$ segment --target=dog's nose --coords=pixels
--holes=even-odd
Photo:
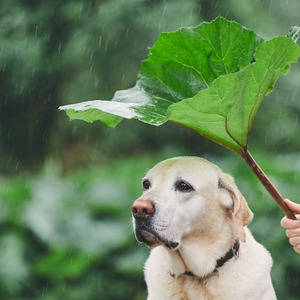
[[[140,199],[135,201],[131,208],[132,213],[135,218],[147,218],[151,216],[154,212],[155,209],[152,201]]]

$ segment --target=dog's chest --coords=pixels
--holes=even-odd
[[[174,278],[172,281],[173,291],[177,290],[176,300],[193,300],[197,299],[206,300],[219,299],[223,299],[224,293],[224,287],[222,287],[222,283],[218,281],[218,274],[214,274],[208,279],[200,279],[196,277],[185,275],[178,278]]]

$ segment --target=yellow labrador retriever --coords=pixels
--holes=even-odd
[[[224,173],[216,166],[203,159],[194,157],[180,157],[163,161],[150,170],[143,180],[144,194],[134,202],[132,209],[134,228],[137,240],[146,244],[152,248],[151,253],[145,265],[145,277],[148,289],[148,300],[210,300],[214,299],[223,300],[271,300],[276,299],[270,276],[272,261],[271,257],[267,250],[255,240],[246,226],[252,220],[252,213],[230,175]]]

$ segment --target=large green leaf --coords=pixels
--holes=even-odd
[[[264,41],[253,32],[246,29],[237,23],[220,17],[210,23],[203,23],[193,28],[183,28],[175,32],[161,34],[154,47],[150,49],[149,58],[142,63],[138,81],[133,88],[116,92],[112,101],[105,101],[97,100],[59,107],[65,110],[71,119],[78,119],[90,122],[98,120],[111,127],[115,126],[124,118],[130,119],[135,118],[152,125],[160,125],[169,120],[187,127],[201,134],[240,154],[246,149],[252,124],[258,109],[266,95],[271,91],[276,80],[287,72],[290,63],[296,62],[300,52],[299,48],[293,40],[298,34],[298,27],[289,33],[290,38],[286,37],[278,37],[268,41]]]
[[[288,37],[278,37],[268,41],[264,41],[248,30],[234,22],[229,22],[221,17],[210,23],[204,23],[194,28],[183,28],[176,32],[162,34],[155,45],[150,51],[149,58],[142,65],[138,80],[134,88],[117,92],[112,101],[92,101],[61,107],[70,117],[84,120],[89,122],[100,120],[108,126],[116,126],[122,118],[136,118],[144,122],[154,125],[160,125],[167,121],[172,121],[193,130],[202,135],[207,137],[241,155],[275,200],[282,210],[289,218],[296,219],[295,215],[287,206],[280,194],[265,175],[248,150],[248,141],[251,128],[256,114],[265,96],[272,91],[275,81],[287,72],[291,63],[296,62],[300,54],[300,49],[295,42],[299,36],[300,28],[295,27],[288,33]]]
[[[274,82],[288,71],[289,63],[296,62],[300,52],[299,48],[291,39],[284,37],[279,37],[269,41],[265,41],[258,47],[254,63],[235,73],[220,77],[214,81],[209,88],[199,93],[193,97],[172,105],[168,109],[168,119],[192,129],[201,134],[227,147],[236,152],[240,153],[247,147],[250,130],[256,113],[265,96],[273,89]]]
[[[149,59],[143,62],[137,83],[134,88],[117,92],[112,101],[91,101],[62,107],[71,118],[84,120],[89,122],[100,120],[107,125],[114,127],[124,118],[130,119],[135,118],[152,125],[160,125],[168,121],[172,121],[195,131],[241,155],[271,195],[282,210],[289,218],[296,219],[294,213],[290,210],[280,194],[272,184],[248,151],[248,142],[251,128],[256,114],[265,96],[272,91],[275,81],[281,76],[287,73],[290,64],[297,61],[300,54],[300,49],[296,43],[300,31],[299,27],[293,27],[286,37],[278,37],[268,41],[264,41],[248,30],[234,22],[229,22],[221,17],[210,23],[204,23],[194,28],[184,28],[172,33],[162,34],[155,45],[150,51]]]
[[[153,125],[161,125],[167,121],[166,114],[168,107],[172,104],[195,95],[199,92],[209,87],[215,79],[221,76],[235,72],[245,67],[251,63],[257,47],[262,41],[255,33],[246,29],[237,23],[229,21],[223,18],[218,18],[210,23],[203,23],[193,28],[183,28],[175,32],[161,34],[154,47],[150,49],[149,59],[142,63],[138,81],[134,87],[130,89],[116,92],[111,102],[96,100],[60,107],[60,109],[65,110],[71,119],[78,119],[90,122],[98,120],[109,126],[114,127],[124,118],[130,119],[135,118]]]

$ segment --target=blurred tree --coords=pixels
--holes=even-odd
[[[195,143],[194,134],[179,130],[176,126],[168,125],[158,131],[144,126],[125,122],[121,129],[113,133],[97,124],[89,125],[74,121],[70,126],[65,115],[57,113],[57,107],[62,104],[91,99],[110,99],[115,90],[131,87],[135,82],[141,61],[147,57],[147,48],[153,44],[160,32],[174,30],[181,26],[195,25],[204,20],[210,20],[220,14],[231,19],[236,20],[266,37],[286,33],[291,26],[297,24],[297,9],[300,3],[296,0],[290,0],[288,9],[280,0],[258,2],[243,0],[236,7],[236,2],[230,0],[222,1],[190,0],[182,2],[178,0],[157,1],[128,0],[124,1],[110,0],[77,1],[73,0],[59,1],[31,0],[3,0],[0,11],[1,19],[0,35],[1,47],[0,61],[2,68],[0,75],[1,84],[0,97],[0,153],[3,159],[0,164],[0,171],[13,171],[19,168],[38,168],[43,161],[46,155],[63,155],[66,160],[66,169],[86,164],[88,160],[86,153],[91,147],[103,155],[119,155],[121,146],[124,154],[130,153],[137,138],[141,141],[136,151],[149,151],[164,147],[166,142],[184,147],[193,153],[201,153],[208,145],[211,152],[219,149],[202,139]],[[264,118],[257,118],[253,131],[254,140],[270,150],[298,149],[300,142],[290,138],[297,132],[298,124],[299,106],[296,100],[300,91],[296,89],[300,74],[298,65],[287,80],[283,79],[279,82],[277,91],[271,94],[272,101],[263,104]],[[276,136],[270,123],[272,119],[276,120]],[[273,108],[277,106],[285,106],[284,112]],[[282,130],[284,124],[288,124],[290,135],[287,130]],[[263,126],[264,130],[255,130]]]
[[[2,170],[17,169],[19,164],[34,169],[44,160],[51,135],[55,134],[52,130],[57,117],[57,107],[61,104],[70,101],[102,97],[110,97],[114,90],[128,87],[134,83],[142,59],[146,57],[147,47],[151,45],[161,30],[175,29],[182,25],[195,25],[199,19],[194,11],[195,0],[188,0],[183,5],[177,0],[166,2],[161,0],[156,2],[135,0],[119,1],[76,1],[70,0],[62,2],[58,0],[50,1],[16,1],[4,0],[1,9],[1,28],[0,39],[2,46],[1,58],[2,71],[0,75],[1,85],[0,121],[1,137]],[[59,128],[69,135],[70,129]],[[179,6],[183,14],[178,15]]]
[[[70,32],[69,22],[60,12],[60,5],[59,1],[48,2],[44,1],[3,1],[1,15],[1,38],[2,50],[1,61],[3,68],[1,75],[1,97],[5,101],[1,101],[0,114],[1,121],[2,153],[3,161],[7,163],[2,168],[17,167],[19,163],[24,164],[28,167],[35,168],[44,158],[50,131],[55,118],[57,105],[59,104],[59,93],[64,72],[63,61],[60,56],[61,48],[61,43],[69,38]]]

